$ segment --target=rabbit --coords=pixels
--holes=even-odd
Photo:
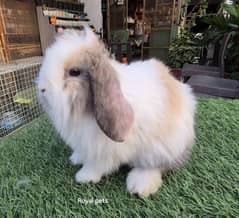
[[[170,69],[162,62],[153,58],[145,61],[139,60],[126,65],[111,59],[103,43],[91,29],[85,26],[80,30],[67,30],[57,36],[54,42],[46,51],[37,81],[38,94],[39,100],[59,133],[72,150],[70,161],[73,165],[82,165],[81,169],[76,173],[75,178],[77,183],[99,182],[102,177],[118,170],[121,165],[128,165],[131,169],[126,180],[128,192],[144,197],[156,193],[162,184],[162,174],[170,170],[177,169],[189,159],[194,142],[195,135],[194,124],[194,117],[196,109],[196,100],[190,87],[175,79],[170,73]]]

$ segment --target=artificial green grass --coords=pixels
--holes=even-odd
[[[123,168],[118,172],[104,178],[97,184],[87,184],[77,185],[74,181],[74,175],[79,168],[71,166],[68,160],[70,153],[69,149],[56,134],[49,137],[52,132],[51,127],[46,119],[39,119],[33,123],[0,142],[0,217],[239,217],[239,101],[216,99],[200,99],[198,107],[196,131],[197,135],[196,143],[194,147],[191,160],[180,170],[168,174],[164,179],[164,184],[156,194],[146,199],[139,198],[126,192],[126,179],[128,168]],[[98,200],[103,199],[109,203],[94,203],[82,204],[81,200]]]

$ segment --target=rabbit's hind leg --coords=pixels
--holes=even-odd
[[[127,180],[127,190],[131,193],[137,194],[142,197],[147,197],[151,194],[155,193],[159,189],[162,184],[162,177],[161,172],[159,168],[133,168],[128,175]]]

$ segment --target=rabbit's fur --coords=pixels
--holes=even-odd
[[[161,175],[163,171],[176,168],[185,162],[189,155],[195,138],[194,127],[195,99],[189,86],[181,83],[171,76],[169,68],[159,61],[155,59],[134,62],[129,65],[121,64],[111,59],[103,45],[97,37],[89,28],[85,27],[82,31],[68,30],[57,37],[53,45],[47,49],[38,79],[39,99],[59,133],[73,151],[70,161],[74,164],[83,164],[82,168],[77,173],[75,178],[78,183],[91,182],[98,182],[103,176],[115,171],[123,164],[127,164],[133,168],[127,177],[127,188],[129,192],[145,196],[156,192],[162,183]],[[81,73],[78,77],[69,75],[70,69],[79,69]]]

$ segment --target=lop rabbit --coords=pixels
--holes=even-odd
[[[156,192],[162,183],[162,172],[180,167],[188,158],[194,142],[195,133],[194,129],[195,99],[189,86],[181,83],[171,76],[170,69],[161,62],[155,59],[139,61],[126,65],[111,59],[103,44],[98,38],[88,27],[84,27],[81,31],[67,30],[59,35],[54,43],[47,49],[39,75],[38,80],[39,99],[52,121],[57,130],[65,141],[71,148],[73,152],[70,158],[71,163],[75,165],[82,164],[81,169],[75,174],[76,183],[99,182],[101,178],[117,170],[121,165],[126,164],[132,167],[127,177],[127,188],[130,193],[135,193],[141,196],[147,196]]]

